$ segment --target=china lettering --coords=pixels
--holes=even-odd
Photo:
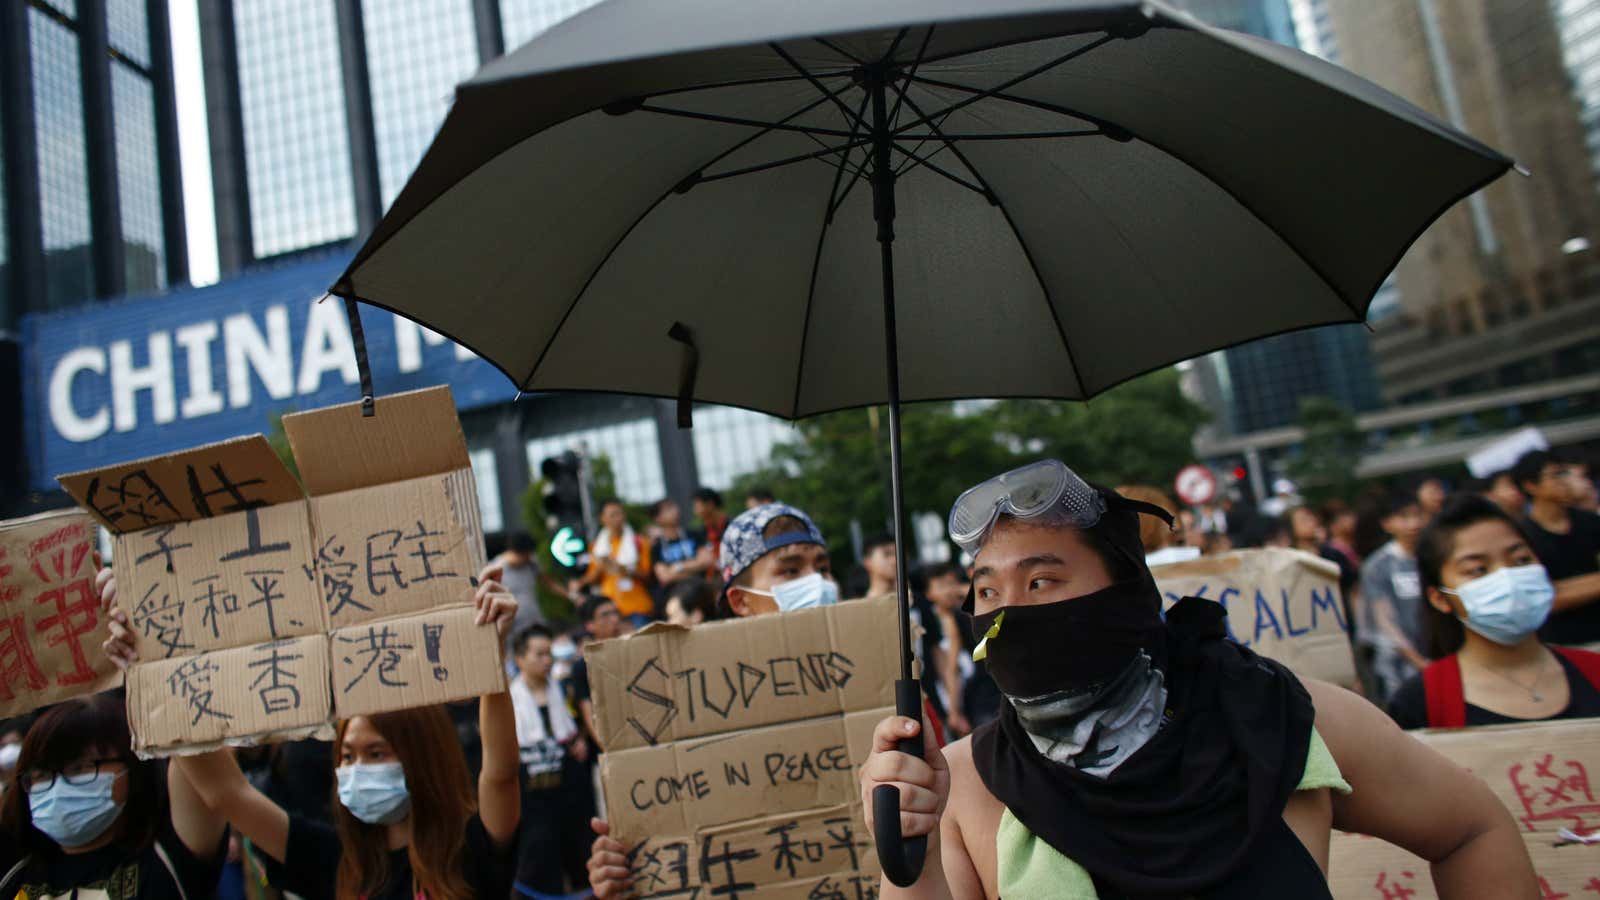
[[[335,644],[342,645],[341,658],[347,672],[351,672],[341,687],[341,694],[347,694],[365,683],[368,687],[403,688],[410,686],[411,671],[418,668],[415,662],[415,645],[403,641],[398,629],[391,625],[374,625],[361,628],[349,628],[335,634]],[[441,659],[445,623],[422,623],[423,656],[432,679],[437,682],[448,682],[450,672]]]
[[[764,753],[758,763],[761,774],[757,780],[767,787],[775,787],[780,784],[817,783],[828,773],[848,773],[853,767],[848,748],[842,743],[796,752],[775,751]],[[713,792],[713,784],[703,768],[684,773],[636,779],[630,787],[629,798],[635,810],[642,811],[675,803],[707,799]],[[751,761],[723,761],[722,766],[725,787],[734,789],[752,787]]]
[[[194,728],[206,720],[225,731],[229,721],[255,713],[268,718],[280,715],[297,715],[303,706],[302,679],[308,666],[307,645],[301,641],[275,641],[247,648],[200,654],[182,659],[162,681],[166,692],[182,708],[189,727]],[[227,703],[228,699],[254,700],[259,706],[259,711],[241,709]],[[229,678],[236,671],[249,679],[242,691],[227,689],[241,679]]]
[[[643,711],[631,711],[625,720],[649,744],[654,746],[680,712],[686,714],[690,723],[709,713],[723,720],[758,703],[828,693],[844,687],[854,675],[855,663],[837,650],[771,658],[754,665],[744,661],[713,668],[688,667],[670,673],[657,657],[651,657],[642,664],[628,684],[627,693],[659,711],[654,717]]]

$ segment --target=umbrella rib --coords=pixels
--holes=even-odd
[[[789,157],[766,163],[710,174],[701,175],[691,181],[695,184],[717,181],[748,174],[753,174],[805,161],[840,153],[846,153],[850,150],[870,143],[870,139],[864,138],[838,146],[825,146],[819,151]]]
[[[785,122],[774,122],[686,110],[673,109],[645,104],[636,107],[641,111],[711,122],[759,128],[769,131],[773,130],[838,137],[850,137],[852,133],[844,130],[791,125]]]
[[[989,91],[968,85],[921,77],[917,77],[918,82],[932,86],[972,94],[974,100],[990,98],[1000,100],[1097,124],[1108,137],[1120,137],[1128,134],[1124,128],[1100,117],[1070,107],[1006,93],[1002,87]]]
[[[1067,62],[1077,58],[1115,39],[1113,35],[1107,34],[1052,60],[1005,81],[991,89],[983,90],[934,113],[924,115],[907,125],[895,129],[896,132],[904,130],[931,122],[934,118],[944,116],[1028,80]],[[932,84],[931,80],[919,78],[917,80]]]
[[[957,145],[948,141],[944,143],[980,184],[987,199],[1000,211],[1025,257],[1038,285],[1071,367],[1080,392],[1087,399],[1089,392],[1079,367],[1077,358],[1071,347],[1065,328],[1052,299],[1049,285],[1041,273],[1031,248],[1006,207],[992,187]],[[915,101],[907,97],[907,102],[916,113],[923,114]],[[930,127],[937,135],[943,132],[930,121]]]
[[[813,41],[835,53],[848,59],[857,65],[864,65],[864,60],[836,45],[828,39],[820,37],[813,37]]]
[[[837,107],[844,115],[846,123],[854,129],[858,123],[852,120],[850,108],[838,99],[837,92],[830,92],[817,78],[814,74],[805,68],[777,42],[770,42],[768,46]]]
[[[900,135],[899,140],[917,140],[922,143],[933,140],[950,143],[969,141],[1024,140],[1098,136],[1106,136],[1107,131],[1098,128],[1094,129],[1018,133],[918,134]]]
[[[1349,300],[1321,265],[1312,260],[1303,250],[1275,227],[1258,210],[1235,191],[1188,158],[1167,146],[1142,135],[1139,140],[1186,166],[1225,193],[1244,210],[1270,232],[1323,282],[1345,307],[1351,311],[1355,321],[1362,321],[1366,318],[1357,305]],[[1097,117],[1055,104],[998,92],[985,92],[985,96],[1042,110],[1078,118],[1099,124],[1109,138],[1121,141],[1133,139],[1134,135],[1121,126]],[[955,90],[976,92],[980,89],[953,83],[940,82],[919,78],[922,82]]]
[[[842,193],[837,190],[844,167],[849,155],[847,150],[846,156],[842,158],[839,170],[836,174],[834,185],[830,191],[830,199],[826,217],[830,222],[855,185],[865,174],[865,154],[862,164],[854,168],[852,177]],[[857,109],[859,119],[864,112],[867,104],[871,98],[871,93],[863,91],[862,100]]]
[[[992,201],[992,194],[985,188],[968,181],[953,173],[946,170],[930,161],[932,156],[954,146],[948,144],[941,147],[926,157],[918,156],[911,151],[892,144],[892,148],[908,157],[908,162],[905,168],[896,172],[897,176],[918,167],[925,167],[950,181]]]
[[[921,45],[909,71],[906,76],[907,79],[914,78],[923,61],[936,25],[929,24]],[[895,103],[886,119],[891,125],[891,130],[898,125],[898,117],[903,105],[907,88],[896,87],[898,96]]]

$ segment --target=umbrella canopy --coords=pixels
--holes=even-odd
[[[792,417],[888,400],[873,193],[871,79],[887,86],[894,186],[899,369],[904,400],[1005,396],[1088,397],[1141,372],[1255,337],[1318,324],[1360,321],[1375,290],[1414,238],[1451,203],[1503,173],[1511,161],[1364,80],[1290,48],[1209,27],[1161,4],[1034,0],[740,0],[609,0],[557,26],[463,84],[441,132],[406,188],[332,291],[424,322],[499,366],[519,387],[677,395],[683,347],[667,337],[674,322],[701,348],[694,398]]]

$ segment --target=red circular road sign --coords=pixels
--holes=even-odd
[[[1216,477],[1208,468],[1197,464],[1191,464],[1180,470],[1175,480],[1175,491],[1182,502],[1190,506],[1206,504],[1216,497],[1218,485]]]

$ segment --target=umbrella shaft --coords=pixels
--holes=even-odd
[[[872,186],[880,249],[889,410],[892,528],[895,543],[897,569],[896,586],[902,681],[912,680],[912,658],[909,613],[910,608],[906,550],[903,538],[904,506],[902,476],[901,413],[893,263],[894,175],[890,162],[893,137],[887,117],[886,71],[878,66],[868,70],[869,89],[872,95],[873,117],[872,137],[874,156]]]

